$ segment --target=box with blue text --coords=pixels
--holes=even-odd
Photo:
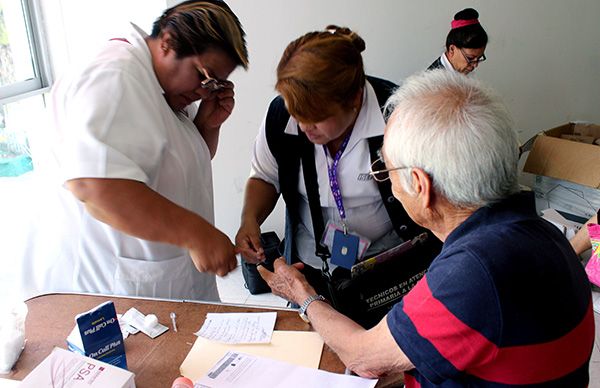
[[[69,350],[122,368],[127,370],[127,366],[124,343],[115,308],[113,302],[108,301],[84,313],[77,315],[76,320],[77,324],[67,339],[67,343]]]

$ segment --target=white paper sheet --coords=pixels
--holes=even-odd
[[[231,344],[244,343],[270,343],[276,319],[276,312],[265,312],[263,313],[208,313],[204,323],[196,335],[207,339]]]
[[[227,352],[221,360],[204,376],[195,382],[194,388],[242,388],[246,387],[297,388],[316,387],[339,388],[373,388],[379,380],[362,378],[357,376],[337,374],[316,369],[302,367],[271,359],[235,352]]]

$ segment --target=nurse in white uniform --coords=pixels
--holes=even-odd
[[[71,72],[55,84],[51,97],[54,132],[50,161],[45,165],[53,175],[52,184],[56,192],[47,192],[55,201],[42,219],[35,244],[31,243],[24,262],[23,280],[26,295],[52,291],[71,291],[181,299],[219,300],[214,274],[223,276],[236,267],[235,249],[228,237],[213,226],[213,196],[211,160],[216,152],[220,126],[229,116],[234,106],[233,84],[226,79],[237,66],[247,67],[248,61],[244,33],[238,19],[226,5],[219,1],[188,1],[166,10],[156,21],[150,36],[133,24],[129,34],[114,37],[89,64],[75,72]]]

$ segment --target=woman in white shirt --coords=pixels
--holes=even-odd
[[[133,24],[129,34],[114,36],[89,64],[64,76],[54,86],[51,97],[55,137],[47,167],[52,171],[55,207],[49,206],[48,226],[41,225],[35,246],[26,255],[23,283],[27,294],[52,291],[72,291],[166,298],[219,300],[214,274],[223,276],[236,267],[235,249],[228,237],[213,226],[213,202],[211,160],[217,149],[220,126],[229,116],[234,106],[234,85],[226,79],[237,66],[247,67],[248,61],[244,32],[236,16],[222,1],[186,1],[165,11],[154,23],[150,36]]]
[[[446,38],[446,51],[435,61],[428,68],[428,70],[436,69],[440,68],[459,72],[464,74],[468,74],[475,70],[480,63],[486,60],[485,51],[488,40],[487,34],[481,25],[478,19],[479,15],[477,11],[471,8],[466,8],[456,14],[451,24],[451,29]]]
[[[266,259],[260,240],[260,226],[271,212],[281,193],[286,204],[286,240],[285,254],[288,262],[305,262],[305,272],[311,282],[318,280],[321,272],[313,267],[327,269],[330,263],[348,269],[359,259],[388,249],[417,234],[416,226],[391,194],[389,181],[376,182],[369,173],[371,164],[377,160],[377,151],[381,146],[385,124],[382,107],[396,85],[388,81],[365,75],[361,53],[365,48],[365,41],[348,28],[329,26],[325,30],[307,33],[289,44],[278,64],[276,90],[281,94],[271,102],[255,143],[250,177],[247,183],[241,225],[236,237],[236,246],[248,262],[258,262]]]

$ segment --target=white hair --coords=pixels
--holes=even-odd
[[[459,207],[481,207],[500,200],[518,191],[518,140],[509,114],[498,96],[480,83],[461,74],[445,70],[433,70],[409,77],[387,102],[386,109],[392,112],[386,128],[384,147],[388,167],[419,167],[432,177],[434,190],[445,197],[452,204]],[[397,170],[403,188],[410,196],[415,194],[411,184],[411,169]]]

